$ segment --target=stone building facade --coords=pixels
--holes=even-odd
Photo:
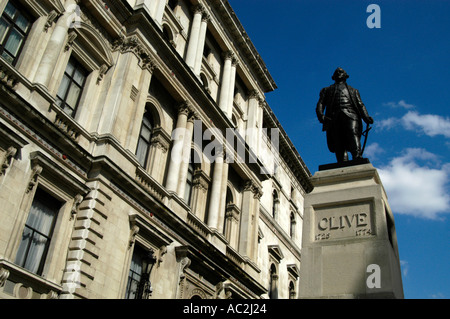
[[[0,298],[143,298],[160,299],[209,298],[298,298],[304,196],[312,189],[309,171],[265,100],[264,94],[276,89],[276,84],[227,0],[0,0]]]

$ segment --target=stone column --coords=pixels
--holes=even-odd
[[[220,204],[222,181],[223,169],[224,159],[224,155],[223,150],[217,150],[214,166],[212,185],[211,192],[210,202],[208,214],[208,219],[207,224],[210,228],[218,230]]]
[[[142,71],[138,65],[139,60],[133,52],[125,50],[125,46],[133,40],[127,39],[121,48],[116,61],[116,65],[111,70],[111,78],[109,86],[103,86],[104,90],[100,91],[98,100],[103,102],[98,106],[101,108],[94,120],[93,118],[91,126],[95,128],[99,134],[113,134],[121,143],[125,144],[127,138],[122,132],[126,118],[130,116],[130,109],[134,103],[128,94],[124,94],[124,92],[131,92],[134,81],[136,77],[140,77]],[[98,121],[96,124],[94,121]]]
[[[229,91],[230,84],[232,59],[233,55],[231,51],[228,51],[223,54],[224,60],[223,72],[222,76],[220,93],[219,100],[219,107],[223,112],[227,113],[228,109],[228,105]]]
[[[210,18],[205,12],[202,16],[200,31],[197,50],[195,60],[194,68],[194,72],[197,76],[200,75],[201,68],[203,56],[203,52],[205,43],[207,29],[207,25]]]
[[[255,246],[257,241],[258,231],[259,207],[259,200],[262,194],[261,190],[252,180],[247,180],[244,186],[243,200],[241,214],[240,232],[239,241],[239,253],[252,259],[256,258]]]
[[[239,253],[245,256],[249,256],[250,254],[251,231],[251,219],[252,213],[254,209],[253,190],[253,183],[251,180],[247,180],[244,186],[243,198],[242,202],[241,217],[240,233],[239,244]]]
[[[183,144],[182,157],[182,161],[180,165],[180,171],[179,182],[177,192],[180,197],[184,198],[184,194],[185,190],[187,174],[190,160],[192,139],[193,132],[194,126],[195,114],[191,113],[188,118],[186,126],[186,134],[184,137]]]
[[[205,221],[206,204],[207,200],[207,193],[210,183],[210,179],[205,172],[200,169],[196,169],[194,172],[193,188],[192,197],[192,211],[201,221]]]
[[[200,31],[202,19],[203,8],[200,4],[193,7],[194,15],[191,27],[189,40],[188,47],[186,55],[186,61],[187,65],[193,69],[195,64],[196,57],[200,35]]]
[[[76,8],[76,0],[66,0],[66,6],[72,11],[66,11],[58,20],[43,55],[34,79],[34,82],[41,84],[47,88],[51,79],[59,57],[65,45],[67,34],[71,23],[75,16],[74,11]]]
[[[229,119],[233,118],[232,117],[232,113],[234,100],[235,77],[236,75],[237,61],[233,57],[232,61],[230,75],[230,81],[228,97],[227,102],[227,114]]]
[[[240,212],[235,204],[230,204],[226,206],[225,218],[225,222],[226,226],[224,232],[225,237],[228,241],[231,247],[238,249],[239,231]]]
[[[224,160],[222,171],[221,183],[220,198],[219,215],[218,224],[218,228],[217,228],[219,233],[223,233],[224,223],[225,218],[226,202],[227,185],[228,177],[228,172],[229,164]]]
[[[258,121],[258,108],[260,98],[258,92],[255,90],[249,92],[248,113],[247,126],[246,142],[256,153],[257,147],[258,135],[257,131],[258,127],[262,125]]]
[[[166,132],[160,127],[153,129],[151,140],[151,144],[148,159],[148,168],[147,170],[154,179],[161,184],[163,184],[164,175],[166,160],[168,155],[168,151],[170,147],[170,135]]]
[[[182,152],[183,148],[184,138],[186,132],[187,116],[188,118],[189,108],[186,103],[179,107],[177,122],[176,128],[172,134],[173,146],[170,155],[169,167],[167,179],[166,184],[166,188],[170,191],[176,192],[177,190],[179,174],[180,170],[180,166],[182,162]]]

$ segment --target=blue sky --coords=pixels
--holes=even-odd
[[[339,0],[228,0],[277,83],[278,89],[266,94],[266,99],[312,173],[316,172],[319,165],[334,162],[336,157],[327,150],[325,138],[315,114],[315,108],[321,88],[332,84],[331,75],[338,66],[344,68],[350,76],[348,83],[359,90],[363,101],[375,122],[369,136],[364,154],[379,171],[395,217],[405,298],[450,298],[450,191],[450,71],[450,0],[389,0]],[[368,28],[366,22],[371,12],[366,12],[368,5],[373,3],[380,7],[381,28]]]

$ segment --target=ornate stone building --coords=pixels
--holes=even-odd
[[[0,298],[294,298],[298,297],[304,195],[311,191],[310,173],[264,98],[264,94],[277,88],[275,83],[228,2],[219,0],[0,0]]]

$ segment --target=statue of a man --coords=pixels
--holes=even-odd
[[[327,143],[330,152],[335,153],[338,163],[349,160],[347,152],[351,152],[353,160],[362,158],[360,138],[362,134],[362,120],[369,124],[373,124],[373,118],[369,116],[365,106],[361,100],[358,90],[347,85],[346,81],[349,76],[342,68],[337,68],[331,78],[336,82],[332,85],[324,88],[320,91],[320,97],[316,109],[316,113],[319,120],[323,125],[323,131],[326,131]]]

